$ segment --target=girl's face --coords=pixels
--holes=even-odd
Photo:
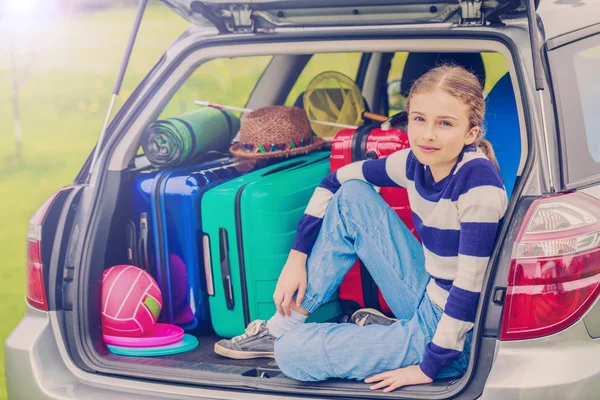
[[[429,166],[435,180],[439,181],[448,175],[456,163],[459,155],[464,146],[474,143],[480,127],[471,127],[468,117],[469,109],[461,100],[453,97],[444,91],[438,89],[432,92],[425,92],[414,95],[411,99],[408,132],[411,149],[421,163]]]

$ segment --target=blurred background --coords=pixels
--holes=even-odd
[[[78,172],[100,134],[118,69],[136,13],[137,0],[0,0],[0,269],[0,399],[6,399],[4,371],[4,341],[22,317],[25,307],[25,246],[28,221],[39,206],[57,189],[70,183]],[[120,95],[113,115],[165,50],[186,28],[189,24],[156,0],[151,0],[144,16]]]

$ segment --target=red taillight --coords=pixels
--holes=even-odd
[[[581,193],[570,193],[538,199],[532,204],[526,215],[513,249],[513,255],[510,268],[502,323],[501,340],[529,339],[549,335],[564,329],[578,320],[596,300],[600,292],[600,201]]]
[[[43,266],[41,258],[41,241],[28,239],[27,264],[27,291],[26,295],[27,301],[30,305],[36,308],[47,311],[48,307],[44,281]]]
[[[60,190],[53,195],[38,209],[29,222],[27,240],[27,280],[26,299],[29,305],[38,309],[46,311],[49,309],[48,304],[45,287],[44,274],[44,267],[42,259],[42,226],[48,210],[59,193],[69,188],[69,186]]]

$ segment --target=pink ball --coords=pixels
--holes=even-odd
[[[145,271],[137,267],[129,265],[118,265],[107,269],[103,272],[102,289],[102,325],[103,333],[107,335],[132,337],[144,335],[153,329],[160,313],[162,306],[162,296],[159,288],[152,276]]]

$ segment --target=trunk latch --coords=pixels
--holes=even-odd
[[[252,16],[252,9],[248,5],[244,4],[245,5],[234,5],[230,6],[229,10],[223,10],[223,16],[231,17],[231,23],[227,24],[231,32],[240,33],[248,33],[253,32],[254,28],[254,22]]]
[[[495,287],[494,290],[493,298],[493,302],[498,305],[503,305],[505,300],[506,292],[507,289],[504,287]]]
[[[463,0],[459,1],[461,8],[461,16],[459,24],[465,26],[477,26],[484,25],[484,15],[481,10],[482,0]]]

